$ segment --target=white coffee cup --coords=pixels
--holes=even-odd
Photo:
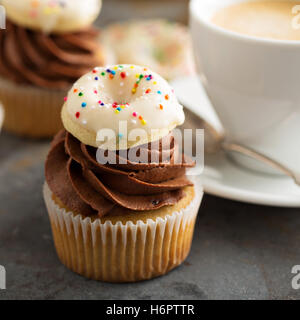
[[[196,62],[205,80],[205,87],[208,95],[225,129],[227,140],[237,142],[252,148],[280,162],[291,169],[300,172],[300,41],[279,40],[265,39],[239,34],[217,26],[210,21],[216,11],[229,5],[244,2],[240,0],[191,0],[190,5],[190,26],[193,40]],[[235,156],[236,160],[242,164],[253,169],[268,172],[274,172],[243,156]]]

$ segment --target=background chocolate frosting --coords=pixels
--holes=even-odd
[[[16,25],[8,20],[6,30],[0,30],[0,75],[20,84],[31,84],[40,87],[58,89],[62,89],[70,87],[78,78],[89,71],[95,66],[104,64],[104,59],[103,52],[97,40],[98,36],[98,31],[92,27],[78,32],[61,34],[52,34],[48,35],[44,33],[30,30]]]
[[[69,133],[63,130],[56,135],[53,141],[46,161],[45,170],[46,181],[54,195],[69,209],[76,213],[87,215],[97,215],[101,217],[108,214],[116,214],[129,210],[140,211],[157,209],[167,205],[173,205],[183,198],[184,194],[183,187],[193,185],[186,177],[185,173],[186,167],[191,167],[195,164],[178,153],[178,147],[174,142],[174,138],[171,134],[165,139],[159,141],[156,149],[150,144],[139,146],[137,152],[146,152],[149,156],[153,153],[158,153],[159,162],[143,163],[127,161],[127,164],[120,164],[120,155],[117,151],[117,164],[101,164],[96,160],[97,149],[84,145]],[[164,161],[163,155],[167,151],[171,155]],[[167,142],[169,146],[169,150],[165,150]]]

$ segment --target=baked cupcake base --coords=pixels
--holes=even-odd
[[[190,250],[196,218],[203,194],[202,190],[196,183],[194,187],[186,187],[186,196],[175,205],[161,208],[152,213],[139,213],[127,216],[98,218],[94,219],[70,212],[63,207],[51,192],[47,184],[44,184],[44,196],[51,223],[55,246],[59,258],[63,264],[73,271],[88,278],[110,282],[133,282],[153,278],[164,274],[181,264],[187,256]]]
[[[6,79],[0,78],[0,100],[5,111],[5,115],[3,127],[4,130],[20,135],[35,138],[42,138],[51,137],[55,134],[62,128],[62,124],[60,115],[63,99],[66,94],[66,90],[49,90],[31,86],[24,86],[18,85]]]

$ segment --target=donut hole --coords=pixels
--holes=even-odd
[[[112,104],[116,103],[120,105],[130,104],[136,100],[144,96],[146,91],[150,84],[145,78],[144,73],[140,73],[140,70],[136,72],[126,72],[126,78],[124,79],[117,74],[113,79],[107,78],[104,81],[105,92],[104,94],[103,89],[99,88],[99,92],[102,92],[107,99],[109,99]],[[140,79],[136,76],[142,75],[144,76]],[[104,96],[102,100],[105,100]]]

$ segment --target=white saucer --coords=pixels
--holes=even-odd
[[[205,155],[205,168],[201,179],[206,193],[225,198],[244,202],[265,205],[288,207],[300,207],[300,188],[290,178],[283,176],[271,175],[258,173],[239,166],[231,160],[222,152]],[[217,130],[222,131],[222,127],[215,113],[197,76],[190,76],[192,77],[181,78],[174,81],[172,83],[179,100],[185,107],[193,113],[200,116],[212,124]]]
[[[279,176],[257,173],[245,168],[240,167],[231,160],[223,152],[219,152],[212,155],[205,155],[205,169],[201,179],[206,193],[225,198],[250,203],[275,206],[288,207],[300,207],[300,188],[290,178],[283,176]]]

